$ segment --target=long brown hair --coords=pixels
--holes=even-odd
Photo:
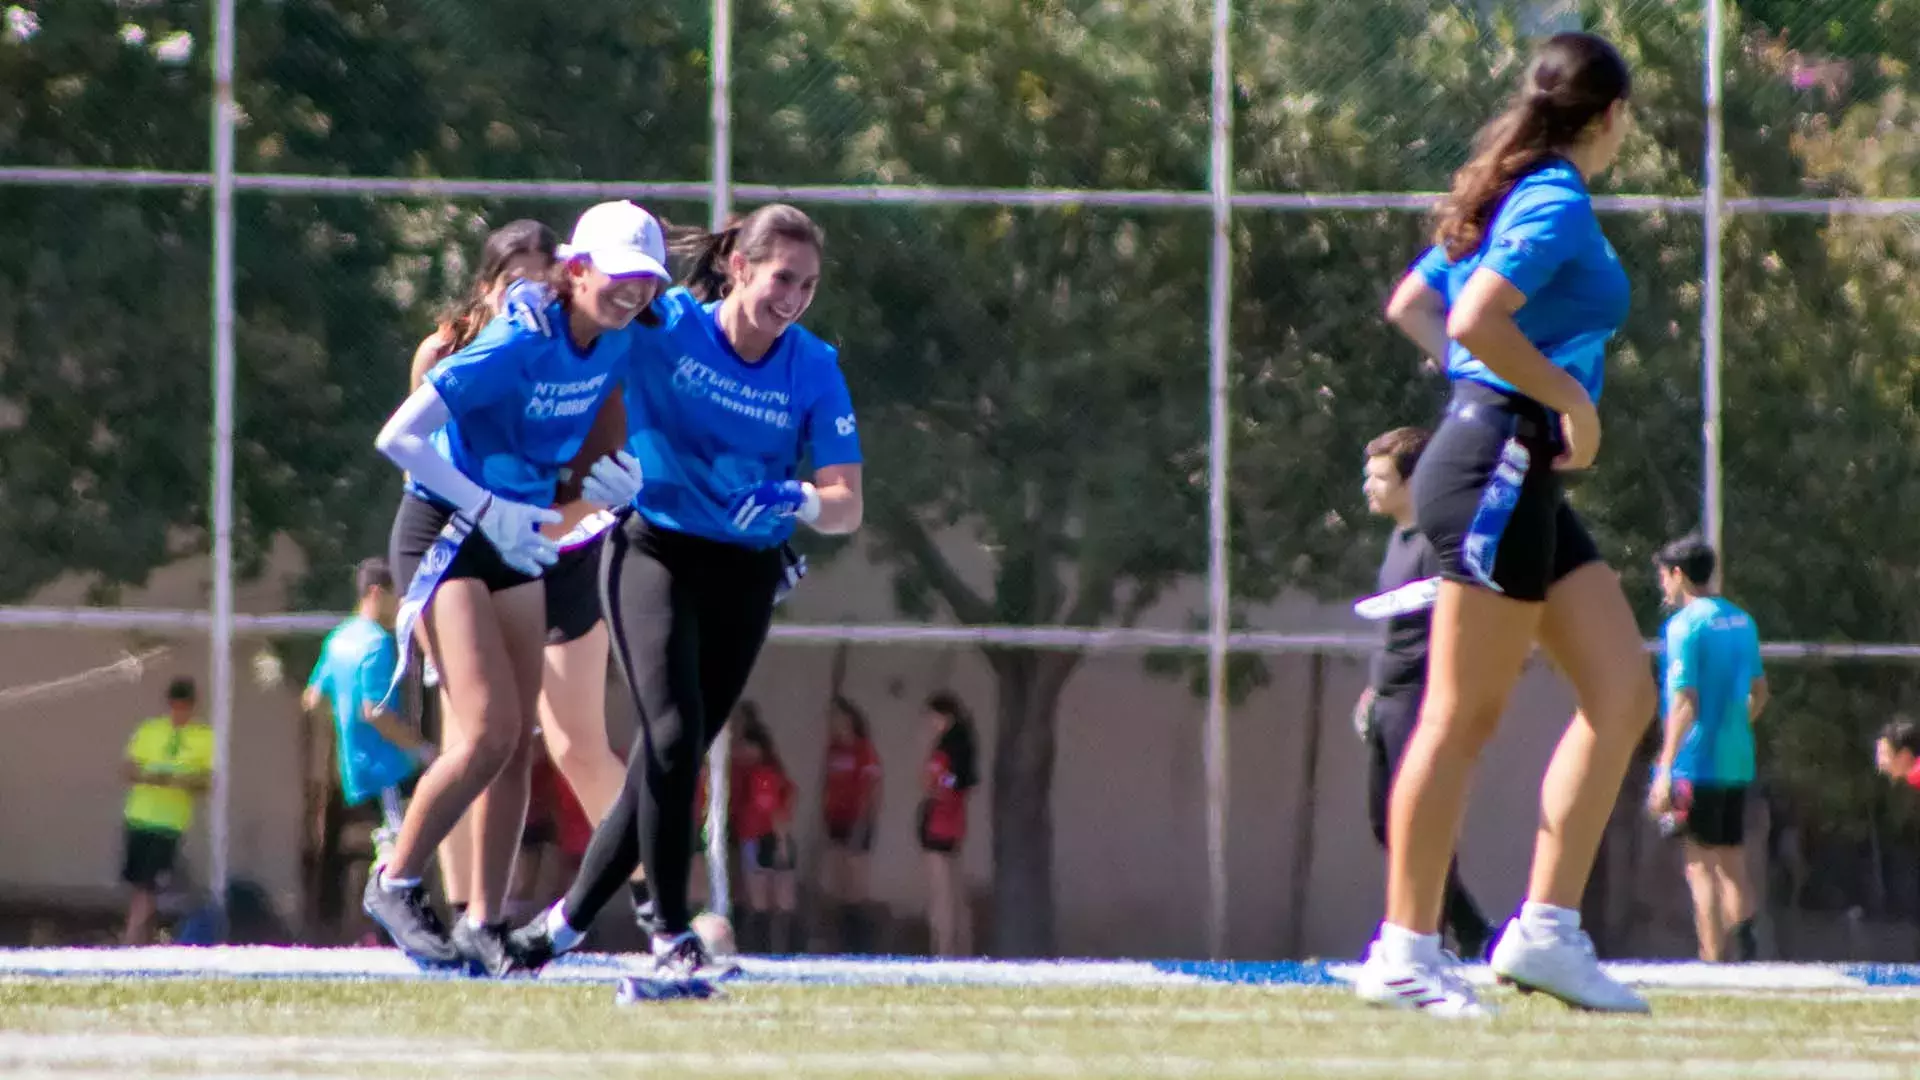
[[[557,235],[546,225],[528,218],[511,222],[490,233],[483,246],[481,263],[468,296],[448,307],[442,315],[438,327],[447,355],[465,347],[493,317],[494,313],[488,303],[488,296],[509,261],[522,254],[535,253],[543,255],[550,261],[556,257],[559,241]]]
[[[1553,156],[1571,147],[1594,120],[1631,93],[1631,79],[1626,63],[1606,39],[1588,33],[1570,32],[1552,36],[1535,56],[1522,83],[1506,110],[1480,130],[1471,160],[1454,174],[1451,191],[1438,210],[1435,240],[1453,261],[1463,259],[1478,249],[1499,206],[1516,182]]]
[[[751,263],[758,263],[772,256],[776,240],[783,239],[811,246],[817,254],[824,256],[825,234],[805,213],[790,205],[776,203],[760,207],[743,218],[736,215],[717,233],[689,230],[674,238],[672,248],[674,255],[692,260],[681,283],[700,301],[707,302],[722,298],[731,290],[732,282],[727,259],[737,250]]]
[[[978,771],[974,725],[970,712],[958,696],[949,691],[941,691],[930,696],[923,707],[945,718],[946,726],[936,743],[936,749],[946,754],[949,769],[955,777],[955,788],[965,792],[978,784]]]

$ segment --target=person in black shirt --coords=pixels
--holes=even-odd
[[[1370,824],[1383,851],[1388,844],[1387,809],[1392,782],[1417,722],[1426,683],[1430,606],[1442,565],[1434,548],[1414,526],[1414,506],[1408,481],[1429,439],[1428,431],[1404,426],[1375,438],[1365,447],[1365,492],[1370,513],[1392,518],[1396,524],[1377,575],[1377,594],[1369,601],[1385,609],[1383,643],[1372,659],[1370,681],[1355,707],[1354,725],[1370,749],[1368,788]],[[1448,870],[1443,919],[1461,956],[1477,960],[1486,948],[1493,932],[1483,913],[1460,880],[1457,858]]]

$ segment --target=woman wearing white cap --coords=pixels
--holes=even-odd
[[[573,946],[637,865],[643,863],[655,906],[652,944],[658,976],[671,981],[720,974],[692,927],[688,890],[695,838],[695,792],[705,752],[738,701],[768,633],[776,597],[792,579],[782,550],[800,522],[822,533],[851,534],[862,518],[862,459],[853,408],[835,349],[797,324],[818,288],[824,240],[820,231],[799,209],[775,203],[696,243],[687,286],[670,290],[656,305],[661,326],[624,333],[637,341],[625,390],[631,450],[647,481],[606,541],[601,588],[613,644],[640,723],[620,798],[596,830],[576,879],[563,901],[512,936],[519,963],[530,968]],[[799,480],[803,458],[812,480]]]
[[[483,865],[467,914],[449,934],[427,904],[420,880],[434,849],[471,804],[483,835],[517,834],[526,800],[480,798],[506,766],[531,760],[517,752],[530,735],[541,678],[546,619],[543,571],[557,559],[558,546],[538,529],[560,518],[553,505],[561,472],[578,454],[609,392],[625,378],[633,336],[615,333],[643,315],[666,280],[664,239],[658,222],[636,205],[604,203],[583,214],[550,279],[561,333],[551,336],[497,317],[470,344],[438,363],[382,430],[375,445],[410,476],[392,531],[390,563],[406,589],[396,630],[404,638],[417,618],[424,623],[428,648],[463,729],[422,776],[389,859],[367,886],[364,908],[416,962],[433,966],[465,965],[498,974],[511,969],[499,916],[512,856]],[[596,461],[582,491],[602,503],[625,503],[638,481],[633,459],[623,454]]]

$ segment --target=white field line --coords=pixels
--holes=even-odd
[[[1854,1080],[1879,1080],[1903,1075],[1903,1067],[1889,1063],[1814,1059],[1760,1060],[1673,1057],[1657,1061],[1613,1059],[1589,1060],[1396,1058],[1390,1057],[1278,1058],[995,1053],[897,1050],[866,1052],[532,1052],[487,1050],[449,1042],[232,1036],[187,1038],[155,1035],[0,1035],[0,1062],[10,1074],[43,1073],[69,1080],[78,1073],[128,1080],[139,1069],[194,1070],[194,1075],[284,1073],[305,1078],[319,1071],[365,1075],[382,1067],[468,1075],[522,1075],[537,1068],[585,1076],[598,1069],[653,1073],[698,1071],[703,1074],[843,1076],[854,1072],[936,1077],[970,1074],[1066,1078],[1117,1073],[1165,1077],[1264,1077],[1308,1072],[1324,1074],[1483,1075],[1491,1073],[1604,1080],[1643,1080],[1654,1067],[1662,1077]]]
[[[444,973],[423,973],[394,950],[349,948],[252,947],[61,948],[0,950],[0,982],[23,977],[163,978],[167,977],[434,980],[457,978]],[[1187,987],[1228,985],[1230,980],[1161,969],[1148,962],[1110,961],[1013,962],[986,960],[938,961],[897,958],[834,958],[773,959],[748,957],[741,960],[749,982],[854,985],[965,985],[1015,987]],[[1728,994],[1785,993],[1864,994],[1868,999],[1910,996],[1920,991],[1920,967],[1913,970],[1913,987],[1871,987],[1838,965],[1802,964],[1711,965],[1695,963],[1619,963],[1606,965],[1609,972],[1631,984],[1653,990]],[[646,970],[644,957],[592,952],[564,957],[540,975],[541,983],[607,982]],[[1242,970],[1273,981],[1243,984],[1283,992],[1298,984],[1282,981],[1298,971],[1310,978],[1321,971],[1335,980],[1350,980],[1356,965],[1340,963],[1318,968],[1248,966]],[[1493,980],[1484,964],[1460,969],[1469,981],[1485,986]]]

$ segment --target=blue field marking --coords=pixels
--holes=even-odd
[[[742,984],[850,986],[1141,987],[1252,986],[1278,988],[1339,987],[1352,979],[1353,962],[1251,962],[1083,960],[1040,961],[962,960],[889,956],[739,957]],[[166,946],[142,948],[65,948],[0,950],[0,979],[209,979],[343,981],[449,981],[469,978],[459,972],[423,971],[392,949],[343,948]],[[1920,964],[1702,964],[1688,960],[1607,963],[1612,975],[1640,988],[1701,993],[1765,991],[1799,993],[1882,990],[1892,993],[1920,991]],[[533,982],[610,984],[652,970],[646,954],[574,953],[557,959],[537,976],[496,980],[504,986]],[[1493,981],[1484,964],[1461,968],[1462,975],[1478,984]]]
[[[1239,962],[1225,961],[1155,961],[1151,966],[1165,974],[1189,978],[1198,982],[1239,985],[1317,987],[1344,985],[1345,981],[1334,974],[1334,966],[1318,961]]]
[[[1842,966],[1842,970],[1851,978],[1858,980],[1862,985],[1879,988],[1920,988],[1920,965],[1908,964],[1891,964],[1863,963]]]

